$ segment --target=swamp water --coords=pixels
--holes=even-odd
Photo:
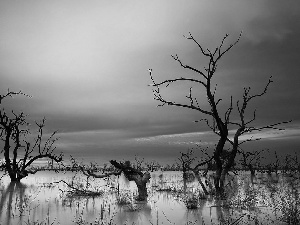
[[[212,197],[203,198],[201,187],[196,180],[184,185],[181,172],[153,172],[148,186],[148,202],[137,202],[133,199],[137,192],[135,182],[130,182],[123,176],[117,177],[113,176],[107,179],[93,179],[74,172],[54,172],[44,171],[29,176],[22,180],[21,184],[10,183],[7,176],[2,177],[0,184],[0,225],[30,224],[39,225],[104,224],[150,224],[154,225],[163,224],[174,224],[178,225],[191,224],[298,224],[300,200],[298,196],[298,191],[295,180],[291,181],[283,176],[270,177],[260,173],[252,184],[248,173],[242,173],[231,177],[227,187],[230,192],[225,200],[216,200]],[[71,183],[76,187],[103,192],[102,195],[92,197],[70,194],[68,186],[64,182]],[[187,208],[191,201],[196,207]]]

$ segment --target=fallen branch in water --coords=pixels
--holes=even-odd
[[[70,184],[63,180],[61,180],[57,182],[52,182],[55,183],[59,183],[61,182],[67,185],[71,190],[67,190],[67,195],[68,197],[81,196],[100,196],[104,194],[104,192],[103,190],[95,191],[84,189],[80,189]]]

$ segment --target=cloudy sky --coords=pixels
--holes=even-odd
[[[57,151],[63,151],[66,157],[70,155],[85,160],[103,163],[112,158],[125,159],[137,156],[150,160],[172,162],[178,157],[178,153],[198,145],[212,149],[217,139],[204,124],[193,122],[204,117],[198,112],[169,106],[159,107],[153,97],[148,69],[153,68],[153,75],[157,81],[184,76],[190,77],[195,75],[183,69],[172,59],[171,54],[178,54],[184,63],[203,69],[206,62],[193,42],[184,38],[189,32],[206,48],[212,49],[219,45],[225,34],[229,34],[226,44],[234,42],[242,31],[241,41],[221,60],[214,82],[218,84],[217,95],[223,98],[220,110],[228,106],[231,94],[235,103],[241,96],[243,87],[251,86],[253,93],[260,93],[271,75],[273,81],[266,95],[253,101],[248,116],[251,117],[253,108],[257,108],[257,119],[254,125],[265,125],[283,121],[292,120],[290,124],[283,126],[285,131],[266,130],[258,134],[263,140],[244,146],[249,149],[268,149],[285,153],[299,151],[300,143],[300,75],[300,5],[299,1],[263,0],[248,1],[244,0],[160,0],[142,1],[66,0],[24,1],[0,0],[0,89],[2,94],[8,90],[22,90],[33,98],[18,97],[6,102],[6,108],[25,111],[30,121],[39,120],[46,116],[47,133],[58,129],[60,139],[57,143]],[[189,87],[185,85],[174,85],[163,92],[168,98],[180,101],[188,94]],[[208,105],[200,91],[198,98],[204,108]]]

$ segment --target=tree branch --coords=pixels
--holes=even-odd
[[[198,83],[204,86],[205,88],[206,86],[207,85],[203,82],[199,80],[191,78],[185,78],[182,77],[174,79],[169,79],[159,83],[152,82],[154,83],[149,85],[150,86],[155,86],[153,87],[164,85],[162,84],[166,84],[166,88],[167,87],[172,83],[179,81],[188,81]],[[153,78],[150,80],[154,81]]]
[[[192,104],[191,105],[183,104],[178,103],[165,100],[162,96],[161,96],[159,87],[163,84],[167,83],[168,84],[172,82],[178,81],[182,80],[183,81],[189,80],[190,81],[196,82],[198,80],[193,81],[193,79],[186,78],[180,78],[171,80],[167,80],[160,83],[156,83],[152,75],[152,69],[149,69],[150,77],[153,83],[153,85],[151,85],[157,89],[153,89],[154,99],[164,104],[158,106],[162,106],[166,104],[185,108],[189,108],[195,110],[200,111],[200,112],[205,114],[212,115],[212,113],[201,108],[200,108],[198,103],[197,102],[198,106],[196,106]],[[201,81],[197,82],[200,83]],[[203,85],[205,85],[204,82]]]
[[[180,59],[179,58],[177,54],[174,56],[175,55],[171,55],[174,60],[179,62],[179,63],[183,68],[191,70],[201,75],[207,80],[207,76],[201,71],[197,69],[195,69],[195,68],[188,65],[184,65]]]
[[[93,173],[91,170],[86,170],[83,166],[79,166],[79,167],[83,174],[87,176],[91,176],[95,178],[103,178],[108,177],[112,175],[113,175],[117,176],[121,174],[122,171],[120,170],[108,173],[102,174],[101,175]]]

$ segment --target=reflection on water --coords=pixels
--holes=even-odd
[[[16,213],[19,213],[20,220],[22,218],[23,214],[23,209],[26,201],[25,198],[25,193],[26,185],[14,182],[11,182],[7,187],[2,190],[0,202],[0,216],[1,218],[5,218],[2,222],[5,224],[10,224],[11,220],[11,218],[15,216]]]
[[[143,224],[144,221],[151,221],[152,217],[152,209],[150,204],[146,203],[137,203],[136,205],[132,206],[119,206],[117,210],[116,219],[117,220],[115,220],[117,224],[124,224],[126,223],[131,224],[135,223],[136,224]]]
[[[295,181],[281,176],[272,177],[260,174],[253,179],[247,174],[228,177],[227,191],[228,195],[226,199],[216,201],[212,196],[200,200],[202,190],[197,181],[192,179],[187,182],[183,182],[181,173],[175,172],[153,173],[148,188],[149,197],[147,202],[135,202],[134,197],[137,191],[135,184],[126,180],[123,176],[104,179],[87,179],[79,174],[69,173],[40,172],[24,179],[22,183],[10,183],[7,178],[2,178],[0,182],[0,225],[27,224],[96,224],[188,224],[237,224],[285,224],[281,221],[289,222],[298,218],[300,201],[298,197],[298,188]],[[100,189],[105,191],[103,196],[92,197],[66,196],[67,187],[61,180],[84,187],[88,185],[89,189]],[[196,209],[191,210],[187,209],[186,204],[188,200],[196,198]],[[128,199],[123,205],[119,200],[122,195]]]

